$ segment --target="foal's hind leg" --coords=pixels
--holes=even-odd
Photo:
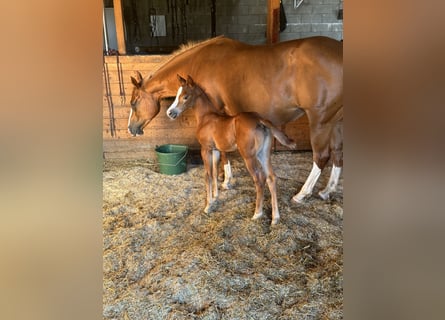
[[[267,178],[266,180],[271,195],[272,215],[272,220],[271,224],[273,225],[277,224],[280,218],[277,196],[276,177],[273,171],[270,158],[271,152],[271,146],[272,138],[268,138],[270,139],[266,140],[261,150],[258,155],[258,159],[261,164]]]
[[[230,181],[232,177],[232,173],[231,169],[230,162],[227,157],[225,152],[221,152],[221,162],[220,169],[218,175],[218,179],[221,180],[225,179],[224,180],[221,186],[225,189],[230,189],[231,185]]]
[[[256,190],[256,205],[255,212],[252,218],[252,220],[258,219],[263,215],[263,211],[264,191],[265,177],[261,170],[258,166],[257,159],[253,157],[249,156],[248,157],[241,154],[243,156],[246,166],[254,181]]]
[[[339,179],[341,172],[343,164],[343,151],[342,153],[343,145],[343,122],[338,122],[334,128],[331,139],[331,155],[333,162],[331,174],[328,182],[324,190],[320,191],[319,194],[320,197],[325,200],[329,199],[330,193],[335,191],[338,184]]]

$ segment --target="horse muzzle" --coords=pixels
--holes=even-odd
[[[136,128],[128,127],[128,131],[133,137],[143,135],[144,133],[144,132],[140,127]]]

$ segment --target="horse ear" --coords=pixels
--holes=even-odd
[[[195,86],[195,82],[194,81],[190,75],[188,75],[187,79],[187,83],[190,87],[194,87]]]
[[[140,72],[138,71],[136,71],[138,79],[137,80],[141,82],[142,82],[143,78]]]
[[[177,73],[177,77],[181,85],[182,86],[186,84],[186,80],[178,74]]]
[[[140,83],[133,77],[131,75],[131,80],[134,86],[138,88],[140,87]]]

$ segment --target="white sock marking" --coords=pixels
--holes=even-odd
[[[224,165],[224,180],[223,185],[222,183],[223,188],[228,189],[230,188],[230,179],[232,178],[232,174],[230,162],[228,159],[228,163]]]
[[[313,166],[311,171],[305,183],[299,193],[293,197],[293,200],[297,202],[302,202],[303,200],[306,196],[311,194],[314,187],[321,173],[321,169],[319,168],[315,162],[313,162]]]
[[[338,184],[339,178],[341,171],[342,167],[336,167],[334,164],[331,171],[331,174],[328,182],[324,190],[320,191],[319,194],[325,201],[329,198],[329,194],[334,191],[335,191]]]

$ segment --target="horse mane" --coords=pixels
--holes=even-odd
[[[180,45],[178,50],[175,51],[171,54],[175,55],[172,57],[174,57],[188,50],[196,47],[205,45],[209,43],[210,42],[216,41],[216,40],[224,38],[224,35],[220,35],[215,37],[200,41],[190,41],[184,44],[182,44]]]
[[[173,52],[169,58],[163,63],[153,72],[146,78],[149,79],[157,72],[167,64],[177,57],[187,52],[192,49],[207,45],[208,44],[218,40],[224,38],[224,34],[219,36],[208,39],[200,41],[190,41],[184,44],[181,44],[177,50]]]

